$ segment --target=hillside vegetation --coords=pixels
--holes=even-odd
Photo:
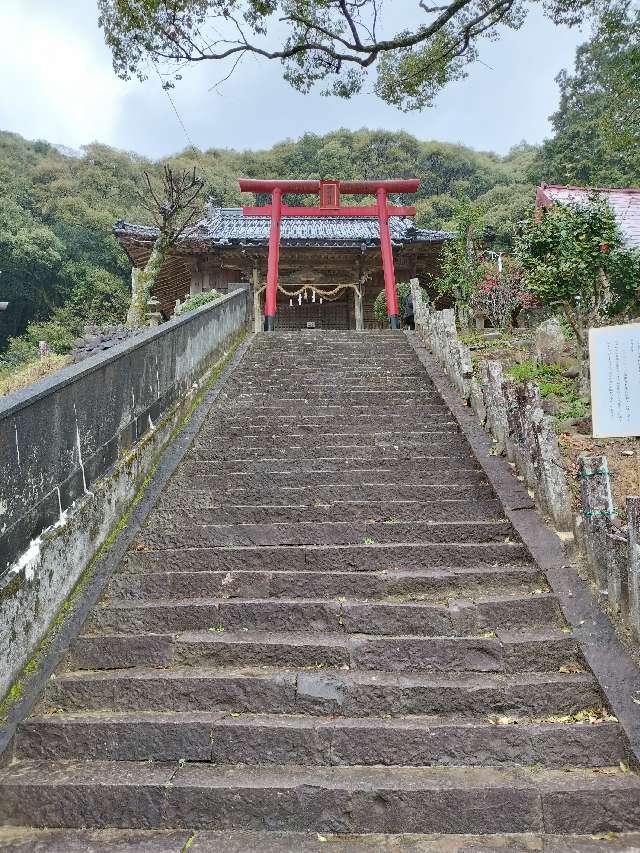
[[[111,234],[111,226],[119,217],[144,223],[148,217],[138,203],[137,189],[144,170],[156,171],[160,164],[95,143],[84,147],[79,157],[68,156],[44,141],[31,142],[7,132],[0,134],[0,298],[11,302],[10,310],[0,315],[0,344],[5,365],[22,363],[33,355],[38,340],[46,340],[56,353],[66,352],[85,321],[108,323],[124,319],[129,289],[130,264]],[[420,141],[404,132],[338,130],[323,136],[307,134],[296,141],[286,141],[264,151],[186,150],[169,159],[178,168],[196,166],[206,182],[204,196],[221,205],[241,205],[245,200],[237,189],[239,176],[264,177],[368,179],[417,176],[422,182],[416,197],[419,225],[437,229],[450,226],[457,198],[463,195],[480,200],[487,209],[489,222],[496,227],[498,244],[506,244],[514,224],[534,204],[532,164],[538,150],[522,144],[505,157],[444,143]]]

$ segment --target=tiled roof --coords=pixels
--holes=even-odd
[[[283,217],[281,229],[281,246],[315,245],[320,246],[356,247],[379,243],[379,228],[377,218],[326,216],[312,217]],[[185,232],[179,241],[186,244],[203,242],[218,246],[238,244],[253,244],[264,245],[268,243],[270,221],[268,217],[243,215],[242,208],[222,208],[207,206],[205,217]],[[412,219],[391,216],[390,225],[392,241],[400,243],[428,243],[445,241],[453,236],[450,232],[417,229]],[[156,228],[131,224],[120,221],[114,227],[114,233],[121,238],[128,237],[144,241],[155,239],[158,232]]]
[[[562,203],[585,201],[594,192],[606,198],[614,213],[623,238],[627,246],[640,249],[640,188],[626,188],[622,189],[608,188],[585,188],[544,184],[539,188],[537,199],[539,205],[555,202]]]

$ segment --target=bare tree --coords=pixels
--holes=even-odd
[[[139,194],[140,203],[149,213],[153,222],[158,227],[158,233],[150,256],[144,268],[133,272],[132,279],[132,296],[126,324],[131,328],[137,328],[146,324],[147,304],[155,281],[170,252],[171,248],[197,216],[200,208],[197,202],[204,185],[204,180],[197,176],[195,168],[175,173],[169,165],[164,164],[160,182],[156,182],[146,171],[144,175],[144,185]]]

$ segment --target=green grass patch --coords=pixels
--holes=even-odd
[[[575,380],[562,375],[564,369],[559,365],[552,365],[538,364],[529,360],[511,366],[506,373],[521,385],[527,382],[537,383],[542,399],[552,396],[558,400],[559,408],[555,415],[556,421],[562,421],[568,419],[579,419],[587,416],[590,412],[590,406],[588,398],[577,395]]]

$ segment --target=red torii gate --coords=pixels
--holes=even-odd
[[[392,245],[389,227],[389,216],[415,216],[416,208],[409,206],[394,206],[388,204],[388,193],[415,193],[420,183],[417,179],[401,180],[362,181],[357,182],[330,180],[270,180],[240,179],[239,186],[242,192],[271,193],[271,204],[257,207],[243,207],[244,216],[269,216],[271,221],[269,242],[267,276],[265,295],[264,331],[272,331],[275,325],[281,220],[287,216],[310,216],[377,217],[379,222],[381,250],[389,324],[390,329],[400,329],[400,323]],[[319,207],[293,207],[282,204],[282,196],[286,193],[319,193]],[[376,194],[376,206],[342,207],[340,201],[341,193],[360,195]]]

